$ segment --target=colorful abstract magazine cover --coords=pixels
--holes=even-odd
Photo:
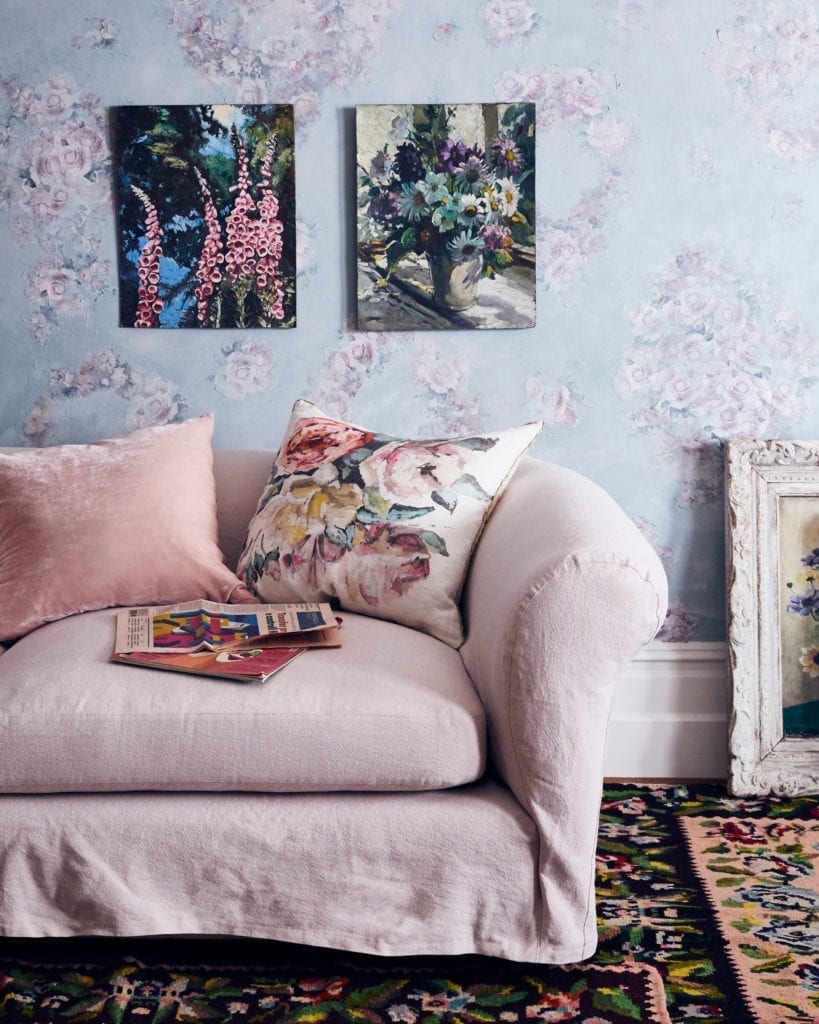
[[[112,108],[119,231],[120,326],[143,328],[288,328],[296,325],[296,273],[294,139],[293,107],[289,105],[221,105],[124,106]]]
[[[117,662],[151,668],[167,669],[173,671],[250,682],[265,681],[305,651],[306,648],[249,646],[245,648],[210,651],[161,653],[155,652],[134,652],[114,653],[111,659]]]
[[[254,604],[235,605],[193,601],[174,605],[136,607],[117,610],[115,653],[219,650],[228,647],[245,646],[267,638],[337,630],[336,619],[328,603]]]

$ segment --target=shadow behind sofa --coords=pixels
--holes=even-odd
[[[563,963],[587,959],[595,950],[594,862],[605,740],[613,687],[622,669],[660,627],[666,608],[666,581],[659,559],[620,508],[594,484],[569,469],[524,458],[496,507],[477,545],[462,600],[468,638],[459,652],[425,634],[383,620],[345,613],[342,649],[309,652],[265,685],[247,686],[111,664],[114,611],[88,612],[45,625],[17,642],[0,660],[0,935],[17,936],[205,934],[248,936],[391,955],[477,953],[524,961]],[[233,567],[270,466],[272,451],[215,451],[221,546]]]

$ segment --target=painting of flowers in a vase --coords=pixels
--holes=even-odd
[[[785,614],[780,617],[780,659],[782,674],[783,727],[785,737],[819,737],[819,510],[816,496],[790,494],[780,498],[778,502],[780,565],[785,587],[781,591]]]
[[[470,328],[521,328],[535,325],[535,109],[533,103],[497,103],[489,104],[364,105],[356,107],[358,324],[360,330],[401,330]]]
[[[120,326],[143,328],[288,328],[296,325],[294,134],[293,110],[291,105],[120,106],[112,110],[119,231]]]

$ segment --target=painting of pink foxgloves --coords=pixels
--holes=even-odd
[[[120,326],[143,328],[288,328],[296,326],[296,287],[294,147],[293,108],[289,105],[201,105],[193,106],[130,106],[113,108],[119,237]]]

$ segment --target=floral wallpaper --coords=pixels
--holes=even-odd
[[[4,284],[0,328],[0,445],[38,445],[86,441],[213,410],[217,446],[277,447],[295,398],[308,397],[330,412],[393,434],[435,436],[506,427],[535,416],[547,422],[533,454],[577,468],[610,490],[661,554],[671,580],[672,608],[661,636],[668,641],[723,640],[725,588],[721,441],[732,436],[815,438],[819,429],[819,303],[816,225],[819,221],[819,8],[810,0],[686,0],[684,15],[672,0],[412,0],[232,0],[76,1],[60,6],[41,0],[5,0],[0,7],[0,258]],[[537,326],[524,330],[363,333],[355,330],[355,108],[358,103],[533,102],[537,121]],[[293,104],[295,112],[298,324],[290,331],[143,330],[118,327],[117,252],[109,109],[126,104]]]

